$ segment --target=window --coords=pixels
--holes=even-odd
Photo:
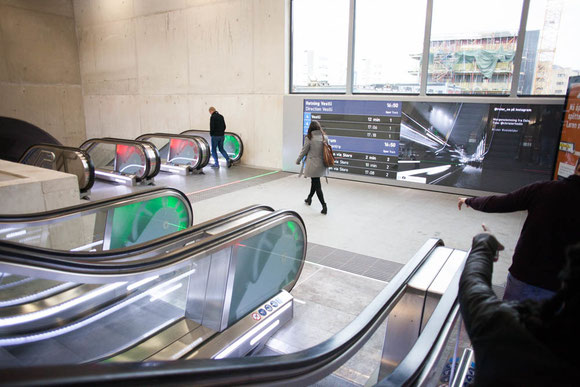
[[[353,92],[362,93],[419,93],[421,72],[420,68],[424,37],[426,5],[427,0],[410,0],[399,2],[393,7],[393,2],[381,0],[357,0],[355,12],[354,71],[353,78]]]
[[[292,0],[292,92],[320,92],[327,93],[338,92],[345,93],[346,88],[349,19],[350,0]]]
[[[526,28],[524,51],[527,60],[522,60],[522,64],[518,89],[518,95],[564,95],[567,89],[557,88],[556,78],[567,78],[578,73],[580,69],[580,54],[577,49],[577,38],[580,33],[580,23],[576,20],[580,12],[580,2],[576,0],[531,0]]]
[[[510,93],[517,39],[522,9],[522,0],[488,0],[484,2],[472,0],[434,0],[433,10],[427,88],[441,94],[484,94],[501,95]]]

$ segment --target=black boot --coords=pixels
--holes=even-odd
[[[327,214],[327,206],[326,204],[322,204],[323,207],[321,211],[322,214]]]
[[[311,197],[307,197],[304,201],[307,205],[311,205],[312,199]]]

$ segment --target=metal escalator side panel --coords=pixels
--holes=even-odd
[[[467,255],[465,251],[455,249],[451,254],[427,290],[421,324],[421,329],[423,329],[430,318],[441,297],[447,290],[455,274],[463,268]]]
[[[242,357],[264,343],[278,329],[292,319],[293,313],[293,297],[287,292],[283,290],[273,298],[268,299],[234,324],[198,349],[190,353],[186,358],[189,359],[222,359],[232,357]]]
[[[436,247],[429,255],[425,262],[409,281],[405,293],[395,307],[389,317],[384,341],[379,378],[383,378],[395,369],[415,343],[421,331],[421,325],[428,297],[428,289],[431,285],[454,250],[444,247]]]
[[[459,310],[458,297],[459,281],[462,271],[462,266],[468,253],[460,251],[455,253],[454,260],[463,258],[463,263],[451,262],[451,266],[457,269],[453,274],[451,280],[447,278],[439,280],[437,286],[446,281],[447,286],[436,306],[413,347],[409,351],[405,357],[394,370],[376,385],[383,386],[418,385],[423,385],[435,375],[439,376],[441,370],[436,368],[444,349],[459,318]],[[446,272],[445,277],[449,277]]]

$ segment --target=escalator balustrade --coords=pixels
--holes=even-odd
[[[170,360],[182,358],[225,358],[244,355],[261,347],[268,337],[292,317],[293,301],[289,292],[296,282],[301,271],[306,251],[306,235],[303,222],[298,215],[290,211],[273,212],[269,207],[255,206],[149,242],[108,251],[72,252],[65,256],[58,251],[0,241],[0,268],[7,278],[26,275],[34,280],[59,281],[73,285],[60,293],[12,304],[0,312],[0,363],[2,368],[42,365],[159,360]]]
[[[209,145],[205,138],[199,136],[181,135],[162,133],[153,133],[139,136],[136,140],[149,142],[155,145],[159,152],[161,161],[161,171],[185,175],[200,171],[209,163],[210,151]]]
[[[154,145],[145,141],[139,141],[114,138],[101,138],[97,139],[89,139],[79,147],[89,154],[95,166],[95,174],[98,179],[117,183],[132,186],[139,184],[148,185],[154,184],[154,178],[160,171],[161,163],[158,151]]]
[[[38,144],[32,146],[26,150],[20,159],[19,163],[30,165],[72,174],[77,176],[81,198],[86,198],[90,194],[90,190],[94,183],[95,175],[95,171],[94,166],[88,154],[81,149],[52,144]]]

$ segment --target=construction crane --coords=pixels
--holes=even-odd
[[[550,78],[554,60],[560,26],[560,22],[563,10],[564,0],[547,0],[546,4],[543,28],[542,28],[538,50],[538,56],[534,80],[533,94],[549,94]]]

